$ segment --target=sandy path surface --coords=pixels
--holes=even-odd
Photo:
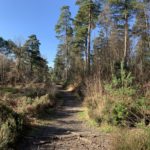
[[[102,133],[101,133],[97,130],[93,128],[90,128],[86,126],[85,122],[79,119],[77,114],[83,111],[83,109],[81,106],[81,102],[78,100],[76,98],[72,93],[65,91],[60,91],[62,96],[61,100],[63,100],[63,104],[58,108],[57,107],[56,111],[42,118],[43,122],[43,124],[36,127],[34,132],[23,139],[23,140],[18,147],[17,150],[109,150],[109,135]]]

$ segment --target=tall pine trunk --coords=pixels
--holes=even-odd
[[[66,24],[66,30],[65,28],[66,32],[65,30],[66,34],[65,37],[65,41],[66,55],[65,53],[66,57],[65,55],[66,59],[65,57],[66,61],[65,64],[66,62],[66,81],[68,81],[68,77],[69,67],[69,48],[68,35],[68,27]]]
[[[87,68],[88,64],[88,59],[87,46],[87,42],[88,44],[87,40],[87,36],[86,35],[85,42],[85,63],[84,72],[86,76],[87,70],[88,66]]]
[[[123,61],[126,66],[127,64],[128,59],[127,61],[128,53],[128,17],[126,13],[125,16],[125,31],[124,44],[124,56]]]
[[[91,53],[90,54],[91,48],[91,20],[92,22],[91,17],[92,17],[91,14],[92,13],[91,10],[91,6],[89,6],[89,18],[88,31],[87,44],[87,62],[88,60],[87,65],[87,72],[90,73],[91,69],[90,65],[90,61]]]

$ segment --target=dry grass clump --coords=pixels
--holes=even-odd
[[[150,150],[150,129],[133,129],[131,130],[127,129],[123,129],[125,130],[121,130],[115,133],[113,139],[113,150]]]
[[[47,85],[43,84],[29,84],[19,89],[7,88],[3,88],[3,94],[1,94],[0,99],[2,102],[4,104],[12,108],[15,112],[20,113],[27,113],[35,114],[39,111],[37,110],[41,111],[45,109],[47,107],[51,107],[54,105],[55,101],[56,92],[56,88],[52,87],[47,87]],[[17,90],[17,94],[16,92]]]
[[[51,100],[48,94],[47,94],[43,96],[42,95],[39,99],[38,97],[35,99],[34,100],[31,104],[29,104],[26,106],[24,111],[28,114],[33,115],[37,115],[41,113],[39,112],[42,112],[49,108],[53,107],[55,102],[54,99],[51,98]]]
[[[98,122],[101,121],[106,102],[104,97],[103,94],[103,88],[100,82],[97,78],[93,78],[95,79],[88,79],[86,82],[85,98],[85,105],[88,107],[89,111],[89,116],[94,119],[98,121]]]

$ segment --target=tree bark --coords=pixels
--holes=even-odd
[[[68,53],[69,49],[68,44],[68,34],[67,36],[68,27],[66,25],[66,35],[65,36],[67,37],[65,37],[66,51],[66,82],[68,79],[68,67],[69,63],[68,58]]]
[[[91,12],[92,14],[91,10],[91,6],[89,6],[89,18],[88,31],[87,44],[87,62],[88,60],[87,65],[87,72],[90,73],[91,69],[90,64],[91,66],[90,62],[91,52]]]
[[[125,65],[127,65],[127,63],[128,59],[127,61],[128,53],[128,17],[126,13],[125,16],[125,31],[124,44],[124,56],[123,60]]]

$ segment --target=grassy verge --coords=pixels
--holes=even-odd
[[[89,117],[88,109],[85,107],[82,112],[80,112],[79,111],[78,116],[80,120],[84,120],[86,122],[87,126],[91,127],[95,127],[96,128],[101,132],[108,133],[112,133],[116,132],[119,128],[115,126],[110,125],[106,123],[100,124],[95,120]]]
[[[110,133],[114,136],[112,146],[116,150],[150,150],[150,135],[150,127],[149,129],[150,123],[150,89],[143,90],[143,86],[133,84],[132,79],[131,73],[127,73],[123,70],[121,70],[121,78],[113,77],[111,83],[102,83],[96,78],[91,78],[86,81],[86,86],[84,102],[86,109],[87,107],[86,114],[82,114],[81,117],[86,116],[88,123],[90,119],[96,125],[98,124],[101,131],[105,132]]]
[[[123,127],[113,126],[110,124],[105,123],[99,124],[93,119],[89,117],[88,113],[88,109],[86,108],[84,108],[83,111],[78,113],[78,116],[80,120],[85,121],[88,126],[88,127],[92,127],[97,128],[100,132],[107,133],[111,134],[112,138],[111,145],[112,150],[150,150],[150,128],[145,126],[144,124],[142,125],[140,125],[136,128],[129,128]]]
[[[39,119],[44,113],[48,113],[53,110],[54,104],[55,106],[56,93],[54,90],[50,91],[49,89],[55,89],[51,87],[47,88],[38,85],[37,87],[32,85],[33,86],[29,86],[25,88],[7,88],[9,87],[4,88],[0,88],[0,149],[8,149],[8,147],[12,147],[13,145],[17,140],[18,136],[20,136],[23,132],[25,128],[22,127],[30,125],[31,126],[38,122],[41,119]],[[44,121],[40,121],[41,124]]]
[[[138,128],[134,129],[126,129],[120,130],[112,135],[114,136],[113,140],[114,138],[112,145],[113,146],[113,150],[150,150],[150,130],[149,128],[145,128],[141,129],[142,128]]]
[[[93,119],[89,117],[88,113],[88,109],[86,108],[84,108],[83,111],[79,112],[78,115],[78,116],[80,120],[84,120],[86,122],[87,126],[92,127],[98,127],[99,126],[97,122]]]

